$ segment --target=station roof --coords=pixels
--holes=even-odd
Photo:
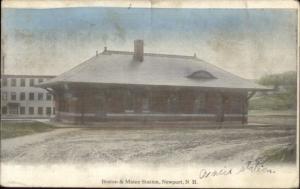
[[[106,50],[87,60],[70,70],[39,85],[42,87],[49,87],[66,83],[79,83],[102,84],[113,84],[136,85],[165,86],[181,86],[192,87],[215,88],[244,89],[245,90],[269,90],[269,88],[259,85],[249,80],[237,76],[203,60],[199,59],[195,56],[188,56],[174,55],[160,54],[144,53],[142,62],[133,59],[133,52]],[[196,73],[200,73],[198,78]],[[204,78],[200,77],[204,74]],[[211,78],[207,78],[210,74]]]

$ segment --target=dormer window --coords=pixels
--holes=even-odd
[[[210,73],[206,71],[202,70],[198,71],[197,71],[186,77],[189,77],[187,78],[198,79],[203,80],[216,79],[216,77],[215,77]]]

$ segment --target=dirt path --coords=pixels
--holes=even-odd
[[[129,163],[143,163],[170,164],[201,163],[205,162],[209,163],[240,162],[255,158],[265,150],[295,143],[296,132],[295,129],[282,127],[256,127],[258,128],[212,129],[186,128],[158,129],[160,128],[150,129],[60,129],[46,133],[27,136],[10,139],[1,140],[1,157],[3,162],[41,163],[75,162],[87,162],[110,163],[122,162]]]

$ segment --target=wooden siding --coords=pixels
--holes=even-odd
[[[75,122],[96,121],[107,119],[107,114],[141,114],[145,117],[145,113],[167,115],[160,118],[164,118],[171,119],[173,114],[181,115],[181,118],[192,120],[203,120],[226,121],[232,120],[246,121],[247,107],[247,92],[236,91],[238,92],[210,90],[189,89],[167,88],[162,88],[158,89],[125,87],[119,88],[86,88],[72,87],[74,88],[56,90],[55,101],[58,112],[57,119],[64,119]],[[197,114],[204,115],[200,117],[182,116],[185,114]],[[205,115],[214,115],[209,117],[205,117]],[[148,107],[148,110],[147,110],[143,107]],[[131,115],[131,119],[135,117]],[[159,119],[158,115],[155,119]]]

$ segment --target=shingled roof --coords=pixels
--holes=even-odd
[[[267,90],[267,88],[250,81],[237,76],[193,56],[185,56],[160,54],[144,53],[143,62],[133,60],[133,52],[115,51],[106,50],[101,53],[93,57],[70,70],[44,83],[40,84],[41,87],[49,87],[60,84],[67,83],[84,83],[107,84],[145,85],[154,86],[185,86],[192,87],[215,88],[244,89],[247,90]],[[199,71],[207,73],[214,77],[210,78],[195,78],[190,76]]]

